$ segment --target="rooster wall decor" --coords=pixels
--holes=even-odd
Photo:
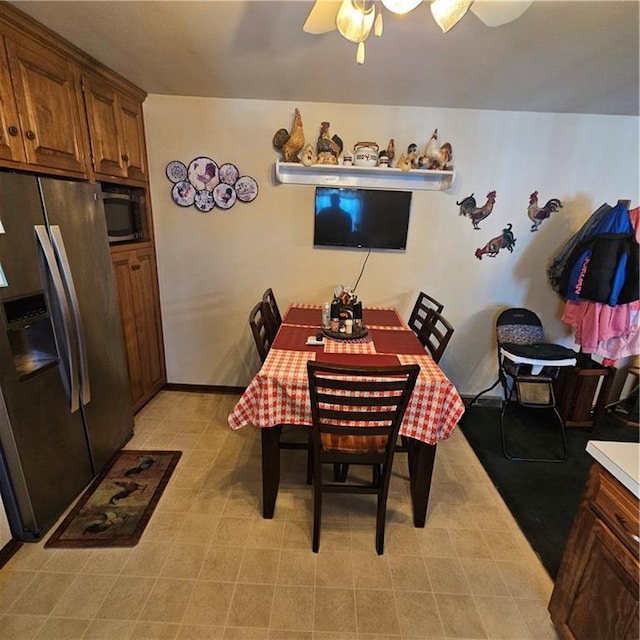
[[[538,207],[538,191],[534,191],[530,196],[527,212],[529,218],[532,222],[531,231],[534,232],[538,230],[543,221],[550,217],[551,214],[557,211],[563,206],[561,202],[558,198],[552,198],[542,207]]]
[[[486,243],[483,247],[476,249],[475,253],[475,257],[481,260],[483,255],[490,257],[496,257],[501,249],[505,248],[512,254],[516,240],[512,231],[512,224],[510,223],[503,229],[501,235],[493,238]]]
[[[487,197],[487,202],[481,207],[477,207],[473,192],[471,195],[456,203],[460,208],[460,215],[470,218],[474,229],[479,230],[479,223],[490,215],[494,206],[496,198],[496,190],[488,192]]]

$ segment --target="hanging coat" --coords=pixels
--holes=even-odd
[[[631,302],[639,299],[638,266],[639,255],[637,243],[627,207],[620,203],[606,215],[602,217],[575,246],[568,257],[558,282],[558,291],[566,300],[589,300],[606,303],[611,306]]]

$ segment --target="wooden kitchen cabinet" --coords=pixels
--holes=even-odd
[[[590,471],[584,495],[572,527],[549,605],[552,620],[562,638],[575,640],[636,640],[640,637],[639,620],[639,529],[638,500],[598,463],[594,463]]]
[[[20,135],[18,113],[14,95],[11,84],[11,79],[6,52],[3,39],[0,37],[0,159],[21,162],[26,162],[25,150]]]
[[[143,242],[111,246],[112,261],[116,276],[132,390],[133,409],[137,411],[166,384],[166,376],[149,190],[142,104],[147,96],[145,92],[69,43],[9,3],[0,2],[0,167],[100,182],[116,189],[122,186],[135,192],[143,217]]]
[[[86,130],[83,119],[78,67],[70,60],[31,38],[19,33],[12,33],[10,37],[5,34],[0,40],[2,47],[0,54],[0,103],[2,108],[1,121],[4,130],[0,136],[0,158],[17,163],[16,168],[30,169],[34,166],[72,174],[86,176]],[[0,24],[0,35],[4,32]]]
[[[94,171],[98,178],[111,177],[121,177],[140,182],[147,180],[145,141],[142,108],[144,93],[139,96],[128,95],[116,87],[113,83],[94,73],[85,70],[82,80]]]
[[[161,389],[165,381],[164,353],[161,328],[155,258],[153,246],[147,243],[146,245],[130,245],[112,249],[112,262],[116,279],[126,347],[132,396],[133,410],[137,411]]]

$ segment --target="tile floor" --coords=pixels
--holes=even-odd
[[[274,520],[261,518],[260,434],[251,427],[231,432],[225,420],[238,396],[164,391],[137,415],[135,434],[127,448],[181,449],[184,454],[138,546],[128,549],[48,550],[41,543],[25,545],[0,571],[0,637],[4,640],[397,640],[474,639],[534,640],[557,639],[546,610],[553,584],[526,541],[459,430],[438,448],[426,528],[418,530],[411,525],[405,459],[397,458],[389,503],[384,556],[374,554],[375,515],[371,496],[329,496],[324,509],[320,553],[311,553],[311,494],[305,483],[305,455],[298,451],[284,451],[282,480]]]

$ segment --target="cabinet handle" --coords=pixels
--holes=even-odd
[[[28,140],[33,140],[37,137],[36,136],[34,132],[30,130],[27,130],[25,134]]]
[[[122,154],[122,159],[124,162],[128,162],[129,160],[129,156],[126,154]]]
[[[8,133],[13,137],[14,137],[18,136],[19,132],[18,128],[17,127],[12,125],[8,127]]]
[[[626,519],[622,516],[616,512],[615,516],[620,525],[628,532],[629,532],[632,538],[635,542],[640,543],[640,537],[630,532],[627,523]]]
[[[140,269],[140,265],[139,264],[135,264],[131,266],[131,269],[134,270],[138,270]]]

